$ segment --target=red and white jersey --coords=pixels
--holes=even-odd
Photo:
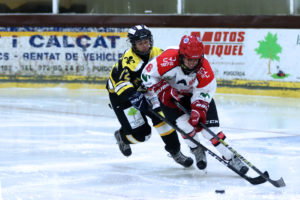
[[[209,103],[214,95],[216,90],[216,80],[213,72],[209,63],[205,57],[202,66],[197,72],[193,72],[189,74],[185,74],[182,69],[180,65],[179,58],[179,49],[174,48],[172,49],[168,49],[147,64],[143,70],[141,75],[144,86],[150,90],[154,86],[162,80],[167,81],[171,87],[176,88],[179,94],[192,94],[191,103],[199,99],[205,101]]]

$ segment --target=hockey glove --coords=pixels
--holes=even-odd
[[[133,107],[143,112],[147,112],[148,108],[148,104],[149,105],[145,97],[142,93],[138,92],[135,92],[134,94],[129,97],[129,101],[130,101]]]
[[[199,124],[199,122],[202,122],[204,125],[206,122],[206,114],[208,110],[209,107],[209,103],[202,100],[195,100],[191,105],[191,113],[190,117],[189,122],[195,129],[198,133],[199,132],[203,129],[202,128]]]
[[[177,108],[177,106],[171,101],[173,100],[180,101],[179,95],[178,94],[176,90],[177,89],[172,88],[167,81],[163,80],[153,86],[154,91],[158,96],[161,102],[165,105],[171,108]]]

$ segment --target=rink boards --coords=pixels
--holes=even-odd
[[[82,88],[103,88],[112,66],[129,46],[127,39],[127,28],[101,28],[89,27],[85,28],[73,27],[0,27],[0,38],[2,49],[0,53],[0,77],[1,87],[65,87],[73,89]],[[163,49],[177,45],[182,35],[195,35],[201,37],[205,48],[205,55],[210,62],[218,82],[218,92],[227,93],[236,93],[262,95],[300,97],[300,60],[296,58],[300,51],[300,40],[299,31],[295,29],[263,29],[229,28],[151,28],[155,42],[154,45]]]

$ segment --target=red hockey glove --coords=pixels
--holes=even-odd
[[[175,99],[176,101],[180,101],[179,95],[178,94],[176,90],[177,89],[172,88],[169,84],[169,83],[164,80],[161,81],[155,85],[153,87],[154,92],[157,93],[160,100],[163,104],[171,108],[177,108],[177,107],[172,101],[172,99]]]
[[[199,122],[202,122],[204,125],[206,122],[206,114],[209,107],[209,103],[202,100],[195,100],[191,105],[191,115],[189,121],[190,124],[194,127],[197,132],[199,132],[203,129],[202,128],[199,124]]]

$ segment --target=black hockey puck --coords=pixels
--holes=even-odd
[[[224,194],[225,192],[225,190],[215,190],[215,193]]]

